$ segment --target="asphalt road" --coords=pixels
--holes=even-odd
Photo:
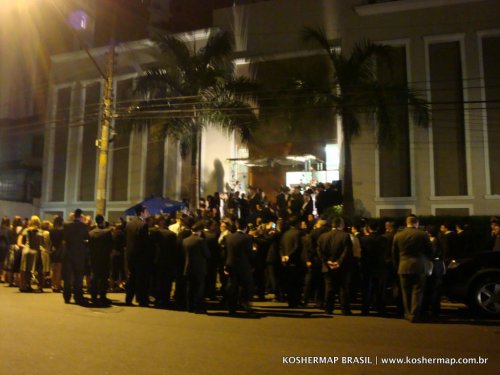
[[[124,294],[109,294],[116,304],[108,308],[90,308],[64,304],[60,293],[24,294],[0,284],[0,374],[230,374],[469,374],[500,374],[498,351],[500,326],[498,321],[480,321],[472,319],[460,305],[446,304],[443,322],[412,324],[397,318],[363,317],[355,314],[347,317],[335,314],[332,318],[313,308],[291,310],[284,304],[268,302],[254,303],[256,313],[253,317],[242,314],[232,317],[222,310],[213,309],[205,316],[176,311],[122,306]],[[439,364],[422,364],[422,361],[458,361],[462,358],[488,359],[486,364],[449,365]],[[386,357],[403,359],[416,364],[382,364]],[[342,361],[368,362],[373,364],[342,364]]]

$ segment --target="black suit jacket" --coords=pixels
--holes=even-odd
[[[230,273],[242,274],[251,272],[251,264],[253,240],[251,236],[238,230],[237,232],[228,234],[225,240],[226,242],[227,256],[225,264],[227,270]]]
[[[419,229],[411,227],[407,227],[403,231],[399,232],[394,236],[393,245],[393,257],[394,265],[398,270],[398,274],[424,274],[427,270],[427,262],[429,261],[433,251],[429,237],[425,232]]]
[[[177,237],[174,232],[166,228],[155,228],[150,231],[150,234],[154,250],[154,262],[157,270],[171,275],[175,274],[177,258],[176,260]]]
[[[126,247],[125,252],[127,261],[129,266],[134,265],[140,266],[141,265],[145,266],[147,264],[151,251],[150,247],[151,247],[149,235],[149,231],[147,223],[139,217],[135,217],[126,224]]]
[[[308,214],[309,215],[313,213],[313,203],[312,199],[308,201],[306,205],[303,204],[301,208],[301,218],[303,221],[307,221]]]
[[[97,227],[89,232],[89,243],[91,266],[93,270],[99,269],[102,270],[109,269],[110,257],[111,252],[113,247],[113,240],[111,230],[107,228],[101,228]]]
[[[324,225],[320,227],[313,229],[308,236],[309,236],[309,245],[305,253],[305,260],[311,262],[313,266],[317,267],[321,267],[321,261],[319,257],[318,248],[318,240],[321,235],[330,231],[331,229],[328,225]]]
[[[381,277],[385,274],[385,266],[386,240],[384,237],[375,233],[370,233],[370,234],[361,238],[362,245],[361,249],[361,264],[363,273],[366,275]]]
[[[321,190],[317,193],[316,198],[316,208],[319,215],[321,215],[328,206],[328,200],[327,193],[325,190]]]
[[[297,266],[302,263],[303,242],[302,237],[303,235],[301,231],[294,227],[290,227],[282,236],[280,240],[280,256],[288,256],[289,258],[288,264]]]
[[[328,261],[337,262],[339,263],[341,269],[345,269],[352,257],[352,242],[349,235],[345,232],[337,229],[334,229],[321,235],[318,240],[318,250],[322,265],[322,272],[328,272],[330,269],[327,264]]]
[[[88,240],[89,230],[88,226],[80,221],[74,221],[72,222],[64,223],[63,232],[63,236],[65,243],[65,248],[64,259],[69,259],[80,262],[84,263],[88,255]]]
[[[456,233],[452,231],[445,232],[440,235],[440,242],[442,247],[443,259],[447,261],[456,257],[463,254],[458,254],[459,245],[458,242],[458,237]]]
[[[207,260],[209,259],[210,255],[208,247],[204,238],[192,234],[192,235],[186,238],[182,241],[185,256],[185,260],[184,275],[189,276],[205,277],[207,270]]]
[[[385,260],[386,264],[392,265],[392,248],[394,237],[394,232],[386,232],[382,235],[385,239],[386,250],[385,255]]]

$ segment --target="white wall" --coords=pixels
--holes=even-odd
[[[226,183],[230,181],[231,177],[231,167],[227,159],[235,157],[236,147],[234,136],[229,136],[225,133],[215,128],[211,127],[203,131],[201,153],[201,196],[205,197],[217,191],[224,191]]]
[[[16,215],[23,217],[29,217],[33,215],[40,215],[40,210],[37,203],[33,204],[7,201],[0,200],[0,216],[7,216],[11,218]]]

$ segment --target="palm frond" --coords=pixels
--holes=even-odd
[[[371,60],[375,57],[383,59],[385,62],[390,63],[390,52],[394,49],[390,46],[383,44],[375,43],[369,40],[364,40],[360,42],[355,44],[352,50],[349,60],[353,65],[361,66],[367,63],[367,61]]]
[[[301,32],[303,41],[309,43],[315,43],[325,51],[333,62],[336,60],[338,56],[333,50],[324,30],[324,29],[320,28],[316,28],[306,27]]]
[[[254,110],[249,104],[238,99],[233,91],[227,89],[224,85],[220,84],[209,88],[203,91],[202,95],[206,111],[200,112],[203,117],[204,123],[209,123],[215,126],[229,134],[235,131],[240,134],[242,141],[248,141],[251,137],[252,130],[257,122],[257,117]]]
[[[172,69],[158,68],[153,68],[144,73],[146,74],[137,78],[136,92],[148,95],[155,98],[160,97],[187,95],[192,94],[186,91],[183,82],[183,78],[181,73]]]
[[[199,51],[199,55],[201,58],[201,62],[206,66],[220,67],[222,65],[225,69],[230,62],[229,57],[233,50],[234,43],[232,35],[228,32],[222,32],[222,31],[210,36],[208,40],[206,45]]]
[[[359,89],[359,94],[355,101],[357,107],[352,109],[361,113],[374,114],[376,121],[376,134],[378,143],[387,145],[392,143],[396,144],[399,140],[399,134],[404,134],[408,125],[408,113],[413,117],[415,125],[423,127],[427,126],[429,122],[429,110],[425,100],[421,98],[405,84],[397,84],[374,82],[363,84]]]
[[[230,80],[225,83],[225,87],[227,91],[233,92],[236,97],[243,101],[252,100],[257,101],[260,95],[261,95],[262,89],[261,85],[250,79],[246,77],[237,77],[237,78]]]
[[[184,65],[190,60],[191,54],[188,47],[185,42],[172,35],[169,34],[165,35],[161,35],[156,38],[155,41],[163,55],[168,58],[176,60],[171,62],[173,66],[177,65]]]

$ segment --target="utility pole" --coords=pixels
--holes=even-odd
[[[99,150],[98,163],[98,175],[96,193],[96,214],[105,215],[106,208],[107,182],[108,159],[110,136],[111,120],[113,117],[112,109],[113,103],[113,78],[115,59],[115,37],[116,15],[113,11],[111,22],[111,35],[109,49],[106,62],[106,68],[104,72],[90,52],[89,48],[78,33],[71,27],[69,27],[70,32],[77,38],[88,56],[105,82],[102,105],[103,109],[101,124],[101,138],[96,140],[96,146]],[[56,9],[59,16],[66,22],[66,18],[62,10],[54,3]]]
[[[103,110],[101,128],[101,138],[96,141],[96,145],[99,149],[98,166],[98,175],[96,197],[96,214],[105,215],[106,207],[107,183],[108,158],[109,150],[110,131],[112,115],[113,76],[114,70],[115,46],[114,41],[111,41],[107,58],[105,84],[103,98]]]

